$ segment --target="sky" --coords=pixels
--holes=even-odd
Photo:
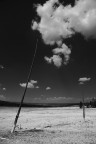
[[[28,75],[33,58],[37,42],[37,50],[33,66],[32,72],[24,102],[33,103],[63,103],[80,102],[82,98],[82,90],[84,87],[85,99],[89,101],[92,97],[96,97],[96,1],[84,0],[75,1],[73,0],[54,0],[44,1],[34,0],[30,2],[25,1],[23,2],[13,2],[4,0],[0,2],[0,100],[20,102],[25,88]],[[80,78],[83,78],[83,82],[80,83]]]

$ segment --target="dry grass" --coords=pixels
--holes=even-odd
[[[77,107],[68,107],[66,108],[23,108],[19,118],[18,125],[14,134],[11,134],[10,130],[11,131],[16,113],[17,109],[15,108],[2,108],[0,111],[0,144],[96,144],[96,109],[86,109],[86,117],[85,121],[83,120],[82,115],[82,110]],[[1,139],[1,138],[5,138],[6,139]]]

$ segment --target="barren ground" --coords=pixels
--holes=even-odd
[[[0,107],[0,144],[96,144],[96,109],[92,108],[87,108],[86,111],[86,116],[85,121],[83,120],[82,115],[82,110],[77,107],[54,108],[22,108],[18,123],[16,130],[16,131],[13,135],[11,132],[12,129],[15,116],[16,116],[17,108],[14,108]]]

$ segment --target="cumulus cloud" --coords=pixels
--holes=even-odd
[[[35,84],[37,84],[37,81],[33,80],[30,80],[30,83]]]
[[[71,54],[71,50],[64,44],[62,44],[64,39],[71,37],[77,32],[82,34],[86,39],[91,38],[96,38],[96,0],[76,0],[74,6],[69,5],[65,6],[62,4],[57,0],[50,0],[46,2],[42,5],[37,5],[37,10],[36,8],[37,14],[40,18],[40,20],[39,22],[35,21],[33,21],[32,29],[34,30],[38,30],[40,32],[45,43],[46,44],[54,45],[56,43],[58,47],[57,49],[52,51],[56,53],[56,55],[59,55],[59,59],[61,62],[60,57],[62,58],[60,54],[61,53],[63,54],[65,58],[65,62],[62,63],[66,64],[69,60],[69,55]],[[54,58],[54,54],[53,57],[50,58],[46,57],[46,59],[48,63],[52,63]],[[66,50],[67,52],[67,53],[65,52]],[[59,64],[61,67],[60,63]],[[56,56],[55,57],[56,59]]]
[[[44,58],[47,62],[47,63],[51,64],[52,62],[52,57],[48,58],[50,57],[45,56]]]
[[[3,100],[7,99],[6,98],[4,95],[0,95],[0,99]]]
[[[4,69],[4,66],[2,65],[0,65],[0,69]]]
[[[6,88],[3,88],[4,91],[6,91]]]
[[[39,89],[39,86],[34,87],[38,89]]]
[[[70,58],[71,51],[69,47],[68,49],[68,46],[64,44],[63,43],[61,48],[57,48],[53,49],[53,53],[59,55],[63,55],[64,57],[63,63],[66,64],[67,64]]]
[[[38,15],[41,19],[39,23],[35,21],[34,23],[33,21],[33,29],[35,29],[39,30],[39,31],[42,35],[42,37],[46,44],[49,44],[53,45],[55,43],[59,43],[57,42],[62,41],[61,39],[62,37],[66,37],[70,36],[73,32],[67,28],[67,26],[66,22],[64,22],[62,14],[63,13],[59,11],[62,11],[63,7],[64,6],[59,5],[61,6],[57,8],[54,8],[54,4],[57,3],[59,4],[60,3],[56,0],[50,0],[48,1],[42,6],[43,5],[38,5],[37,8],[37,13]]]
[[[77,0],[74,7],[70,9],[69,15],[70,19],[70,24],[73,29],[74,27],[75,32],[79,32],[87,38],[96,38],[96,0],[79,0],[78,2]]]
[[[50,87],[46,87],[46,90],[50,90],[52,88]]]
[[[49,64],[53,63],[55,66],[59,68],[62,64],[62,58],[58,55],[53,55],[53,56],[49,58],[45,56],[44,58]]]
[[[85,84],[83,83],[87,82],[91,80],[91,78],[83,77],[84,78],[79,78],[78,82],[79,80],[80,83],[78,84]]]
[[[48,101],[49,101],[53,102],[51,101],[57,102],[61,101],[65,100],[63,101],[72,100],[72,98],[70,97],[49,97],[45,99]]]
[[[32,83],[28,82],[28,84],[27,88],[34,88],[34,85]],[[20,83],[20,86],[25,88],[26,87],[26,83]]]
[[[40,22],[38,22],[34,21],[33,24],[32,28],[35,29],[39,30],[39,31],[42,35],[42,37],[44,40],[46,44],[54,44],[55,42],[58,43],[58,41],[62,41],[62,38],[66,38],[69,37],[75,33],[73,32],[79,32],[85,36],[86,37],[94,36],[92,37],[96,38],[96,0],[80,0],[76,1],[74,6],[73,7],[70,5],[65,6],[61,4],[58,0],[50,0],[45,3],[46,4],[40,5],[40,3],[37,7],[37,13],[40,18],[41,18]],[[56,8],[55,4],[59,4],[58,5]],[[94,31],[95,29],[95,33]]]
[[[84,98],[87,100],[92,100],[92,97],[86,97],[88,98]]]
[[[69,97],[46,97],[43,95],[40,96],[42,97],[35,97],[33,98],[33,102],[37,102],[41,103],[39,102],[44,103],[62,103],[62,102],[66,103],[73,100],[73,98]]]
[[[79,84],[82,85],[85,83],[80,81]]]
[[[71,52],[70,48],[68,48],[68,46],[64,44],[63,43],[61,48],[58,48],[60,47],[53,49],[53,56],[49,58],[50,57],[45,56],[45,60],[50,64],[53,62],[56,67],[57,65],[58,69],[62,64],[62,63],[66,65],[69,61]],[[62,58],[62,56],[63,56],[63,57]]]
[[[31,79],[29,83],[28,81],[28,85],[27,88],[35,88],[38,87],[34,85],[37,84],[37,81],[32,80]],[[20,83],[20,86],[24,88],[26,87],[26,83]]]

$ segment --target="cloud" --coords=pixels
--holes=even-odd
[[[2,65],[0,65],[0,69],[4,69],[4,66]]]
[[[38,89],[39,89],[39,86],[34,87]]]
[[[35,84],[37,84],[37,81],[33,80],[30,80],[30,83]]]
[[[63,55],[64,57],[63,63],[66,64],[67,64],[70,58],[71,51],[68,47],[68,46],[64,44],[63,43],[61,48],[57,48],[53,49],[53,53],[59,55]]]
[[[28,81],[28,85],[27,88],[35,88],[38,87],[34,85],[37,84],[37,81],[32,80],[31,79],[29,83]],[[26,83],[20,83],[20,86],[24,88],[26,87]]]
[[[3,88],[4,91],[6,91],[6,88]]]
[[[52,62],[52,57],[50,58],[46,56],[44,58],[47,62],[47,63],[51,64]]]
[[[79,78],[78,82],[79,80],[80,83],[78,84],[84,84],[84,82],[87,82],[91,80],[91,78],[83,77],[84,78]]]
[[[96,38],[96,0],[78,0],[80,1],[76,1],[75,5],[72,9],[71,7],[68,15],[68,16],[70,19],[70,25],[75,31],[76,32],[80,32],[84,37],[89,38]]]
[[[92,97],[86,97],[88,98],[84,98],[87,100],[92,100]]]
[[[46,87],[46,90],[50,90],[52,88],[50,87]]]
[[[59,5],[61,6],[57,8],[54,8],[54,5],[55,3],[59,4],[60,3],[56,0],[49,0],[51,1],[47,1],[42,7],[42,5],[38,5],[37,8],[37,13],[40,18],[41,18],[40,22],[38,22],[34,21],[33,24],[32,28],[35,30],[35,29],[39,30],[39,31],[42,35],[42,37],[46,44],[50,44],[53,45],[55,43],[59,43],[57,42],[62,41],[61,39],[62,37],[66,37],[70,36],[73,32],[67,28],[67,24],[66,23],[63,19],[63,15],[62,14],[63,10],[63,6]]]
[[[45,56],[45,58],[44,59],[50,64],[53,62],[56,67],[57,65],[58,69],[62,64],[62,63],[66,65],[68,62],[70,58],[71,51],[68,47],[68,46],[64,44],[63,43],[61,48],[58,48],[60,47],[53,49],[53,56],[49,58],[50,57]],[[64,58],[61,57],[62,55],[63,57]]]
[[[43,93],[42,95],[41,93],[41,97],[44,97]]]
[[[43,95],[40,96],[42,97],[35,97],[31,100],[34,102],[39,103],[37,102],[45,104],[44,103],[46,104],[47,103],[67,103],[75,101],[74,100],[74,98],[68,97],[47,97]]]
[[[34,88],[34,85],[32,83],[28,82],[28,84],[27,88]],[[26,87],[26,83],[20,83],[20,86],[24,88]]]
[[[6,98],[4,95],[0,95],[0,99],[3,100],[7,99]]]
[[[41,34],[42,38],[46,44],[54,45],[56,43],[58,47],[57,49],[52,51],[56,53],[58,56],[58,52],[63,54],[65,58],[65,62],[63,62],[63,64],[67,64],[69,60],[69,55],[71,54],[71,50],[64,44],[62,44],[64,39],[69,38],[70,38],[77,33],[81,33],[86,39],[91,38],[96,38],[96,0],[76,0],[74,6],[69,5],[65,6],[62,4],[57,0],[48,0],[50,1],[46,1],[43,5],[37,5],[37,10],[36,8],[37,14],[40,18],[40,21],[33,21],[32,28],[34,30],[38,30]],[[56,56],[52,55],[54,56],[48,59],[46,56],[46,59],[48,63],[52,63],[55,56],[56,59]],[[60,59],[61,55],[59,55],[59,67],[60,65],[61,67]],[[65,52],[66,51],[67,51],[67,53]],[[57,66],[58,68],[58,65],[56,65]],[[64,50],[65,49],[65,51]]]
[[[57,67],[59,68],[62,64],[62,58],[58,55],[53,55],[53,56],[49,58],[46,56],[44,58],[47,62],[47,63],[51,64],[52,63]]]
[[[80,32],[82,34],[86,37],[94,36],[92,37],[96,38],[96,0],[80,0],[76,1],[74,6],[73,7],[70,5],[65,6],[61,4],[58,0],[50,0],[45,3],[46,4],[40,5],[40,3],[37,7],[37,15],[41,18],[39,22],[34,21],[33,24],[32,28],[35,30],[36,28],[42,34],[42,38],[43,38],[46,44],[54,44],[55,42],[58,43],[58,41],[62,41],[62,38],[67,38],[71,36],[76,32]],[[59,5],[57,6],[57,8],[55,4]]]
[[[40,97],[37,97],[33,98],[33,100],[41,100],[41,98]]]
[[[53,102],[51,101],[56,102],[62,101],[65,100],[63,101],[72,100],[72,98],[70,97],[49,97],[45,99],[48,101],[49,101]]]
[[[83,82],[79,82],[80,85],[83,85],[85,83]]]

